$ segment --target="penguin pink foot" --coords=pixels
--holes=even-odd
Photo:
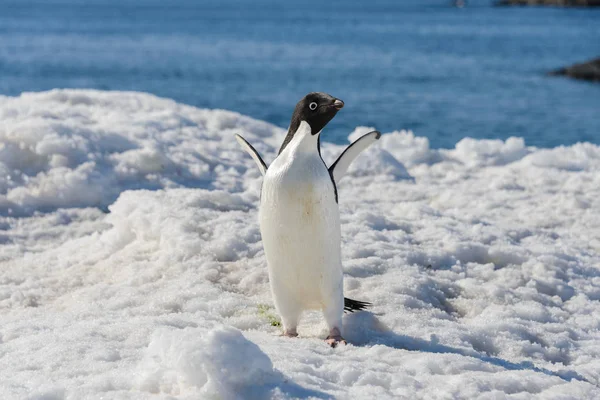
[[[325,340],[327,344],[328,344],[333,348],[337,347],[338,344],[342,344],[345,345],[347,344],[346,340],[342,337],[339,329],[335,328],[334,328],[330,330],[330,333]]]
[[[341,336],[332,336],[330,335],[325,339],[327,344],[328,344],[333,348],[337,347],[338,344],[341,344],[346,345],[347,343],[345,339]]]

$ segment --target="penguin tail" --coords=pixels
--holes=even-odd
[[[372,304],[368,302],[364,302],[347,298],[344,298],[344,311],[352,313],[352,312],[365,310],[367,308],[371,306]]]

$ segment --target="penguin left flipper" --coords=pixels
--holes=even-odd
[[[236,139],[243,148],[253,159],[257,165],[260,171],[263,176],[266,174],[267,166],[260,155],[254,147],[246,140],[239,134],[235,134]]]
[[[353,160],[364,150],[381,137],[381,133],[377,131],[373,131],[364,135],[355,141],[346,148],[333,164],[329,167],[329,171],[336,185],[337,185],[343,176],[344,176]]]

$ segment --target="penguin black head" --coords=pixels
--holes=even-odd
[[[292,139],[299,127],[302,121],[306,121],[310,127],[312,136],[318,134],[337,113],[344,106],[344,102],[328,94],[320,92],[313,92],[308,94],[298,102],[292,116],[288,133],[279,151],[280,154],[286,146]]]

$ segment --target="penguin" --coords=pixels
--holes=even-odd
[[[268,166],[254,147],[241,136],[236,134],[236,139],[242,147],[254,160],[263,176],[259,214],[260,229],[267,263],[270,286],[276,309],[281,318],[285,337],[296,337],[299,320],[303,311],[313,309],[322,310],[329,331],[326,341],[332,347],[346,343],[343,338],[342,317],[344,311],[352,312],[365,309],[370,303],[344,298],[343,293],[343,271],[341,259],[341,233],[338,200],[337,185],[354,159],[382,135],[377,131],[369,132],[348,146],[331,166],[327,167],[321,156],[320,147],[320,136],[323,129],[344,106],[344,102],[326,93],[314,92],[308,94],[298,102],[294,110],[287,134],[273,163]]]

